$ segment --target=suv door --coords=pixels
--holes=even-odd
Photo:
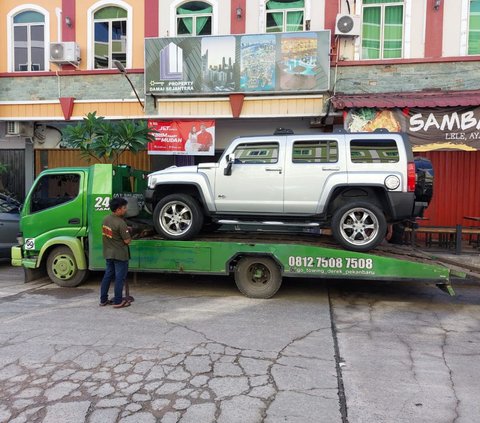
[[[232,145],[235,161],[232,166],[230,175],[225,175],[224,171],[228,163],[226,155],[222,157],[219,168],[216,170],[214,195],[217,212],[236,213],[236,212],[257,214],[282,213],[283,209],[284,165],[286,136],[279,137],[266,137],[262,139],[245,141],[239,140]]]
[[[85,225],[84,198],[83,194],[86,177],[84,171],[72,171],[67,173],[49,173],[42,176],[37,180],[28,197],[22,212],[21,227],[24,237],[33,239],[45,235],[43,242],[56,236],[68,236],[75,237]],[[36,249],[41,246],[37,245]]]
[[[314,214],[322,212],[329,194],[334,186],[347,183],[347,172],[346,157],[343,145],[343,136],[334,134],[327,136],[292,136],[288,138],[286,151],[285,194],[284,212],[291,214]]]

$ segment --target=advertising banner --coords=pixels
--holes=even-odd
[[[148,144],[148,154],[157,155],[196,155],[213,156],[215,149],[215,120],[183,121],[171,121],[149,120],[147,125],[156,131],[154,134],[155,141]]]
[[[145,93],[159,96],[220,94],[231,93],[257,93],[323,92],[329,89],[330,59],[330,31],[317,31],[315,32],[303,32],[196,37],[160,38],[146,38],[145,43]]]
[[[345,120],[345,129],[350,132],[371,132],[378,128],[385,128],[392,132],[404,132],[408,134],[415,151],[425,151],[442,149],[459,150],[480,150],[480,107],[448,107],[425,109],[418,108],[404,109],[385,109],[367,108],[351,109]]]

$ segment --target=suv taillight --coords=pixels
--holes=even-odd
[[[407,188],[408,192],[413,192],[415,191],[416,179],[416,174],[415,165],[413,162],[409,162],[407,166]]]

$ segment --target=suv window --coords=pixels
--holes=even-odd
[[[293,163],[334,163],[338,161],[338,145],[337,141],[331,140],[314,141],[297,141],[293,143],[292,160]]]
[[[354,163],[395,163],[399,161],[399,154],[397,145],[394,140],[352,140],[350,145],[351,157],[351,161]]]
[[[70,201],[77,197],[79,193],[80,179],[80,174],[60,174],[58,175],[46,175],[41,178],[36,185],[31,198],[31,212],[36,212],[50,208]]]
[[[246,143],[244,144],[240,144],[236,147],[234,152],[235,156],[235,163],[252,164],[266,164],[277,163],[279,151],[279,143]]]

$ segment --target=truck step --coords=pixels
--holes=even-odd
[[[263,225],[268,226],[279,226],[300,227],[319,227],[320,225],[319,223],[311,222],[295,222],[273,221],[246,221],[236,220],[222,219],[217,221],[219,224],[238,225],[244,225],[259,226]]]

